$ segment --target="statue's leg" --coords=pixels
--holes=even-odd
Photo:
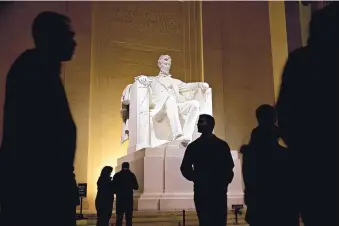
[[[190,141],[192,140],[192,136],[199,117],[199,102],[195,100],[191,100],[184,103],[179,103],[178,105],[179,109],[179,113],[185,116],[186,119],[183,127],[183,131],[185,139],[187,139]]]
[[[179,115],[178,106],[177,102],[175,98],[171,96],[166,100],[164,105],[165,105],[166,114],[167,114],[170,124],[172,132],[173,140],[183,135],[183,131],[181,125]]]

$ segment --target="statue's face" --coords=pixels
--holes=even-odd
[[[166,57],[160,57],[159,62],[159,67],[161,72],[165,74],[169,74],[171,66],[171,58],[168,56],[164,56]]]

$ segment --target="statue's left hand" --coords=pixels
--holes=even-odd
[[[207,90],[209,88],[209,84],[204,82],[200,82],[199,85],[200,88],[204,90]]]

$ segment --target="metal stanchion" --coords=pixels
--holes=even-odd
[[[233,212],[235,216],[235,223],[237,226],[238,222],[238,215],[242,215],[242,211],[241,210],[243,209],[243,205],[232,205]]]
[[[183,226],[187,225],[185,223],[185,210],[183,210]]]

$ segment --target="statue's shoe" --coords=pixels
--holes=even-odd
[[[187,138],[183,138],[181,141],[181,145],[184,147],[187,147],[191,140]]]
[[[180,134],[176,136],[173,140],[175,141],[179,141],[183,139],[184,138],[183,134]]]
[[[178,135],[175,139],[175,141],[179,141],[180,143],[183,147],[187,147],[191,140],[191,139],[186,137],[182,135]]]

